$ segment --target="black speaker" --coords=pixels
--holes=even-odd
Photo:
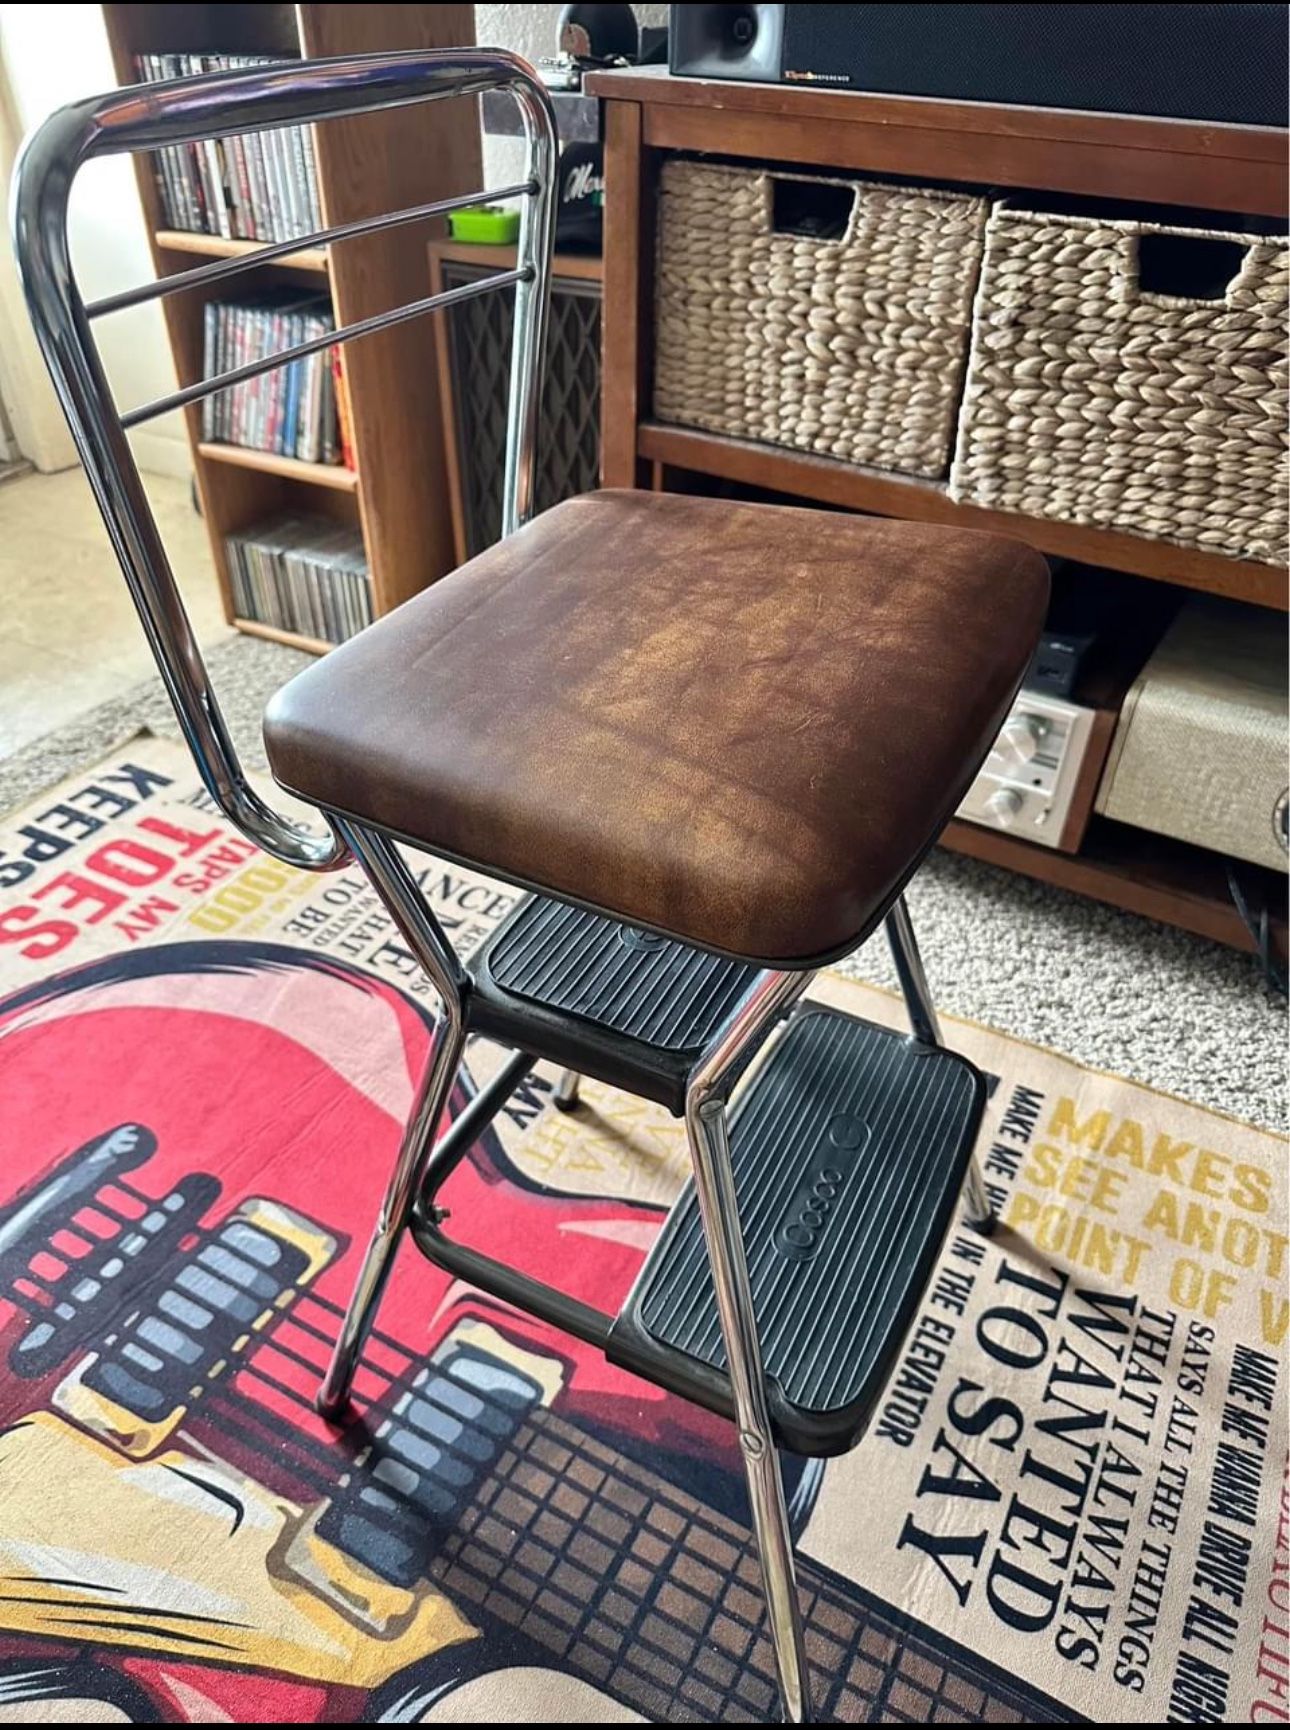
[[[463,532],[460,558],[472,558],[500,539],[513,321],[513,293],[504,291],[461,302],[444,310],[451,384],[449,395],[459,488],[456,501]],[[558,268],[552,282],[538,445],[537,506],[539,511],[598,486],[600,455],[601,351],[601,285],[598,280],[560,275]],[[441,268],[444,289],[475,283],[502,267],[444,259]]]
[[[1290,54],[1290,10],[1283,4],[720,4],[671,6],[670,67],[675,75],[826,86],[866,92],[1281,126],[1287,125],[1287,61]]]

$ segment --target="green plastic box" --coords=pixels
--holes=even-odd
[[[517,241],[520,223],[520,212],[516,209],[490,205],[469,206],[448,214],[452,238],[467,243],[489,245],[511,245]]]

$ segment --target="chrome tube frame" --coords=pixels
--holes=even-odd
[[[906,900],[902,894],[894,904],[886,919],[886,932],[904,998],[913,1036],[921,1044],[943,1048],[945,1043],[917,944]],[[974,1152],[968,1163],[963,1183],[961,1199],[964,1217],[970,1226],[987,1235],[994,1229],[995,1220],[979,1163]]]
[[[554,1104],[561,1111],[567,1112],[575,1110],[580,1101],[581,1076],[577,1070],[565,1069],[560,1075],[554,1095]]]
[[[518,269],[486,276],[473,283],[428,296],[315,337],[198,382],[121,415],[121,425],[128,430],[164,414],[188,406],[245,381],[292,362],[407,321],[429,311],[443,309],[524,281],[524,272]]]
[[[209,287],[231,277],[256,270],[273,261],[295,259],[303,249],[313,249],[467,208],[480,196],[474,193],[408,207],[376,217],[320,229],[306,238],[260,244],[236,257],[211,262],[146,283],[87,304],[86,314],[91,320],[200,286]],[[498,200],[533,193],[532,181],[489,190],[489,199]]]
[[[322,347],[368,336],[401,320],[514,284],[516,300],[503,516],[508,534],[532,515],[538,402],[555,221],[556,131],[550,98],[534,71],[519,57],[499,51],[447,50],[344,57],[140,86],[81,101],[56,112],[25,141],[16,166],[11,203],[14,252],[35,332],[157,665],[204,784],[221,809],[256,846],[287,863],[310,870],[336,869],[349,857],[343,833],[333,822],[321,833],[272,809],[251,786],[224,719],[126,438],[126,428]],[[523,196],[516,267],[484,282],[405,305],[121,415],[117,409],[91,330],[91,318],[228,278],[279,257],[413,222],[479,200],[473,193],[268,245],[236,260],[222,260],[85,305],[72,270],[67,225],[69,194],[79,170],[91,159],[202,141],[210,137],[305,124],[493,90],[509,91],[519,106],[529,152],[526,179],[502,191]]]
[[[814,973],[761,973],[694,1069],[688,1084],[685,1115],[697,1197],[716,1296],[766,1600],[768,1622],[786,1723],[810,1723],[810,1690],[801,1607],[795,1579],[791,1532],[765,1391],[765,1377],[730,1156],[726,1111],[727,1098],[743,1059],[806,990]]]
[[[466,1042],[471,981],[394,844],[373,830],[333,818],[340,835],[364,869],[410,949],[439,994],[442,1007],[429,1060],[419,1085],[382,1204],[316,1403],[323,1416],[335,1418],[348,1403],[361,1352],[373,1324],[401,1240],[410,1219],[461,1062]]]
[[[961,1194],[961,1203],[964,1217],[969,1226],[983,1235],[991,1235],[997,1223],[975,1151],[967,1164]]]
[[[888,913],[885,924],[889,944],[899,979],[914,1037],[921,1043],[939,1047],[945,1045],[916,940],[905,897],[901,894]]]

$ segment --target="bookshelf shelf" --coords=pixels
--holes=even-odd
[[[163,228],[155,232],[154,238],[157,249],[216,258],[238,258],[252,255],[260,250],[261,243],[181,230]],[[325,274],[328,270],[328,255],[324,249],[306,249],[271,260],[264,268],[302,270]]]
[[[359,477],[356,471],[339,464],[316,464],[278,454],[226,443],[203,441],[196,446],[197,455],[207,461],[223,463],[341,492],[354,493],[359,486]]]
[[[331,646],[321,640],[238,616],[226,540],[274,517],[322,516],[363,535],[374,616],[380,616],[450,571],[456,563],[431,316],[386,329],[345,349],[342,386],[356,471],[205,440],[200,405],[185,410],[197,488],[229,624],[250,634],[319,654]],[[122,86],[139,82],[138,56],[206,54],[313,58],[474,46],[474,8],[468,5],[107,5],[103,9],[117,77]],[[327,123],[314,129],[314,163],[323,223],[333,227],[410,205],[479,191],[484,182],[475,106],[463,101],[424,104]],[[342,249],[305,248],[266,262],[258,272],[171,297],[163,310],[180,385],[203,377],[205,303],[236,298],[245,285],[305,287],[329,295],[338,327],[425,296],[425,245],[445,232],[440,218],[350,240]],[[190,270],[201,260],[254,256],[264,243],[173,228],[162,198],[152,160],[136,157],[136,177],[157,276]]]
[[[324,640],[293,632],[257,621],[234,616],[230,621],[236,628],[247,634],[319,656],[326,654],[335,645]]]
[[[645,459],[748,484],[766,484],[771,463],[779,482],[791,477],[794,494],[857,511],[983,530],[1024,539],[1044,552],[1282,610],[1286,608],[1286,573],[1277,567],[1107,529],[989,510],[951,500],[946,483],[896,475],[820,456],[643,419],[638,424],[638,453]]]

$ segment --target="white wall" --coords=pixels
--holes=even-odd
[[[74,99],[112,89],[116,83],[100,6],[87,4],[0,4],[0,55],[15,123],[24,134],[54,109]],[[153,273],[132,165],[128,157],[90,163],[77,178],[69,212],[73,262],[82,294],[87,301],[151,278]],[[108,375],[122,410],[175,389],[176,381],[160,308],[156,304],[137,308],[101,321],[95,329]],[[5,378],[5,396],[25,451],[39,467],[66,466],[73,459],[68,443],[39,437],[48,422],[22,367],[15,379]],[[190,469],[183,420],[177,413],[138,431],[131,440],[141,467],[184,476]],[[12,314],[12,301],[0,284],[0,298]],[[31,438],[34,421],[37,448],[29,448],[23,437]],[[7,174],[0,197],[7,204]]]
[[[481,47],[504,47],[531,59],[552,56],[555,52],[558,20],[564,8],[558,4],[476,4],[476,40]],[[667,24],[669,8],[666,4],[637,4],[632,7],[639,23],[655,26]]]
[[[0,396],[13,429],[16,451],[44,471],[53,471],[75,463],[75,452],[32,332],[7,237],[8,225],[7,194],[21,133],[3,77],[3,66],[0,62],[0,218],[4,221],[0,240]]]
[[[476,41],[480,47],[504,47],[532,60],[555,55],[558,19],[564,8],[559,4],[476,4]],[[511,184],[521,178],[524,164],[522,140],[486,136],[483,141],[484,166],[487,185]],[[639,23],[654,26],[666,24],[669,10],[667,4],[637,4],[633,8]]]

